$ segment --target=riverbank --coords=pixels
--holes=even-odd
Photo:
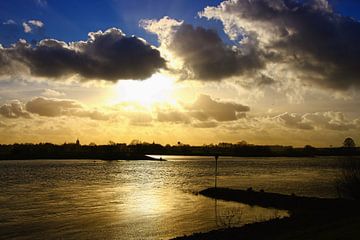
[[[230,201],[234,201],[263,207],[280,209],[289,211],[291,217],[279,219],[273,219],[268,221],[245,225],[241,227],[231,228],[216,230],[205,233],[196,233],[190,236],[179,237],[175,239],[277,239],[359,239],[360,235],[360,208],[359,203],[351,200],[303,197],[299,197],[294,195],[287,195],[253,191],[252,189],[246,190],[238,190],[223,188],[209,188],[198,193],[212,198]]]
[[[32,155],[31,153],[27,155],[10,155],[0,156],[0,161],[10,160],[49,160],[47,159],[56,160],[92,160],[115,161],[135,161],[139,160],[156,161],[167,161],[164,159],[160,158],[156,158],[145,155],[138,154],[118,155],[97,154],[89,155],[75,155],[69,154],[60,156],[56,155]]]
[[[114,160],[157,160],[161,162],[162,158],[155,158],[151,157],[146,154],[139,152],[130,151],[122,145],[117,145],[83,146],[78,143],[76,144],[68,144],[58,145],[47,143],[43,144],[24,144],[4,145],[0,145],[0,160],[24,160],[47,159],[71,159]]]

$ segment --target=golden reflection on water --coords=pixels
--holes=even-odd
[[[173,198],[171,193],[167,194],[161,194],[158,190],[148,189],[140,189],[132,193],[131,193],[125,201],[125,205],[132,207],[126,209],[132,214],[141,215],[145,216],[158,214],[157,215],[164,214],[172,209],[171,203],[173,203]]]
[[[198,232],[204,232],[221,227],[216,222],[218,217],[226,218],[228,213],[237,209],[241,209],[241,218],[240,225],[271,218],[278,215],[278,211],[232,202],[218,201],[216,214],[214,200],[191,192],[210,186],[212,182],[213,166],[212,162],[197,161],[193,162],[116,162],[112,163],[87,161],[58,161],[0,162],[0,185],[3,191],[0,195],[0,235],[5,238],[13,238],[27,236],[38,240],[44,236],[56,239],[62,238],[83,239],[166,239]],[[286,216],[286,211],[280,213]]]

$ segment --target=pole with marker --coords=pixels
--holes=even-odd
[[[215,213],[215,220],[216,226],[219,226],[218,219],[218,215],[217,202],[217,198],[213,199],[215,200],[215,209],[214,207]],[[215,155],[215,189],[217,189],[217,168],[218,164],[217,163],[218,159],[218,155]]]
[[[218,164],[218,155],[215,155],[215,188],[217,188],[217,174],[218,170],[217,172]]]

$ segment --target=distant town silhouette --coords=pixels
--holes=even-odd
[[[162,145],[154,142],[152,143],[142,142],[138,140],[134,140],[130,144],[110,142],[106,145],[97,145],[93,142],[88,145],[81,145],[78,138],[75,143],[66,143],[59,145],[48,143],[31,144],[29,143],[22,144],[0,145],[0,160],[23,159],[93,159],[116,160],[156,160],[146,155],[186,155],[209,156],[227,156],[250,157],[297,157],[320,156],[360,156],[360,148],[356,146],[355,141],[351,138],[346,138],[341,147],[318,148],[308,145],[302,148],[298,147],[275,145],[257,145],[249,144],[244,141],[237,143],[223,143],[199,146],[193,146],[179,142],[175,145]]]

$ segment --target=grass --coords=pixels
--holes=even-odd
[[[244,240],[249,239],[279,239],[284,240],[317,239],[360,239],[360,207],[357,201],[342,199],[327,199],[302,197],[272,193],[229,189],[225,188],[210,188],[200,192],[200,194],[213,198],[244,203],[251,205],[256,205],[264,207],[270,207],[289,211],[290,217],[279,219],[273,219],[268,221],[249,224],[241,227],[227,228],[212,231],[205,233],[196,233],[190,236],[179,237],[175,239],[240,239]]]

